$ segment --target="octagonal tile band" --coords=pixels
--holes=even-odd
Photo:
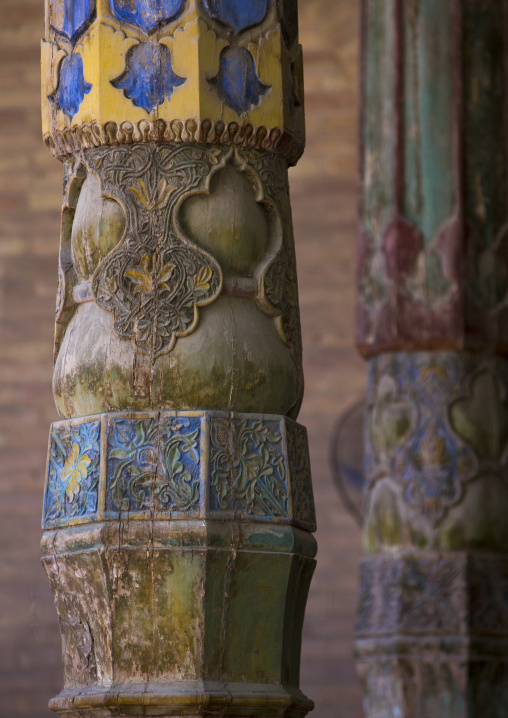
[[[294,525],[312,531],[316,529],[306,429],[284,416],[196,411],[192,412],[150,412],[106,414],[57,422],[51,426],[43,515],[43,528],[49,529],[106,520],[167,519],[189,519],[252,520]]]

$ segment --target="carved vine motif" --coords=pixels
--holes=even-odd
[[[290,200],[285,161],[281,158],[252,150],[245,152],[251,166],[256,170],[267,193],[274,201],[280,213],[284,229],[283,244],[275,259],[267,268],[262,287],[262,298],[279,317],[279,330],[283,339],[291,347],[297,367],[301,364],[302,350],[297,276]]]
[[[477,475],[479,461],[468,444],[457,435],[450,419],[449,410],[454,401],[467,392],[467,376],[472,367],[465,366],[462,357],[450,354],[430,355],[425,354],[384,356],[372,362],[369,378],[366,447],[366,473],[371,485],[386,476],[399,485],[405,503],[434,525],[441,520],[447,510],[462,498],[464,483]]]
[[[177,228],[175,218],[177,207],[184,197],[205,190],[211,168],[219,165],[228,151],[220,148],[177,147],[138,145],[133,148],[121,147],[114,150],[96,150],[91,152],[87,160],[90,169],[99,175],[104,192],[121,202],[127,214],[127,230],[123,240],[98,267],[92,280],[92,292],[98,305],[113,313],[115,330],[122,337],[130,339],[138,352],[156,358],[172,349],[177,338],[191,333],[197,324],[198,308],[215,300],[223,287],[220,266],[211,255],[187,239]]]
[[[370,635],[391,633],[435,634],[445,630],[458,634],[467,631],[478,634],[508,635],[508,606],[506,590],[508,586],[508,560],[502,555],[489,555],[472,553],[469,557],[464,554],[428,555],[424,557],[407,555],[403,558],[381,557],[365,559],[362,564],[359,598],[360,606],[357,629],[361,635]]]
[[[290,467],[291,495],[294,513],[306,528],[311,531],[316,531],[316,517],[313,493],[307,432],[305,428],[297,424],[291,424],[287,422],[287,429],[288,457]]]
[[[48,475],[44,507],[45,521],[49,522],[93,515],[97,509],[99,477],[99,459],[100,421],[90,421],[75,425],[69,425],[57,428],[51,433],[49,454]]]
[[[435,525],[443,518],[447,510],[463,498],[465,482],[484,475],[497,475],[506,481],[508,461],[508,374],[503,360],[492,357],[481,360],[470,354],[434,353],[385,355],[373,361],[369,380],[366,446],[366,474],[372,487],[377,481],[388,478],[400,487],[405,503]]]
[[[359,602],[360,606],[357,629],[360,634],[369,635],[380,633],[392,633],[433,634],[446,628],[458,634],[467,622],[468,602],[464,589],[468,584],[466,560],[461,556],[455,558],[432,555],[423,557],[409,556],[400,559],[384,558],[367,559],[362,563]]]
[[[134,512],[152,510],[185,512],[194,509],[199,502],[200,496],[199,453],[200,419],[183,419],[171,418],[159,423],[150,418],[131,421],[124,419],[114,421],[108,436],[108,482],[106,508],[123,512]]]
[[[221,510],[234,509],[242,507],[249,514],[270,517],[289,517],[287,480],[279,422],[251,419],[214,419],[211,427],[210,468],[212,495],[212,507]]]
[[[303,427],[283,417],[215,412],[145,412],[135,415],[130,413],[108,414],[81,420],[67,420],[56,423],[52,429],[43,521],[45,529],[108,520],[121,520],[127,513],[129,520],[142,520],[150,516],[170,515],[174,518],[207,518],[227,521],[233,513],[238,520],[264,519],[274,523],[295,525],[311,531],[316,530],[306,432]]]
[[[88,168],[100,176],[103,193],[118,200],[127,214],[127,230],[121,242],[103,261],[96,270],[92,282],[93,296],[98,305],[113,314],[115,331],[122,337],[131,340],[138,353],[156,358],[172,349],[177,339],[192,332],[197,325],[199,308],[217,299],[222,287],[222,274],[218,262],[207,252],[183,235],[178,224],[178,209],[188,196],[207,192],[212,175],[230,162],[241,171],[251,171],[273,215],[273,225],[284,230],[274,229],[270,253],[260,269],[258,301],[264,311],[274,316],[282,338],[290,348],[297,366],[301,366],[301,338],[296,271],[286,164],[284,160],[266,152],[219,147],[151,145],[91,150],[85,158]]]

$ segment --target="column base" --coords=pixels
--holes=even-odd
[[[49,708],[66,718],[124,718],[135,716],[179,717],[224,716],[236,717],[255,716],[261,718],[303,718],[315,705],[297,689],[278,685],[207,681],[182,681],[171,683],[156,683],[114,684],[107,688],[88,687],[79,691],[65,690],[49,702]]]
[[[233,414],[195,411],[112,414],[60,422],[52,427],[44,508],[43,562],[54,594],[64,645],[64,691],[49,703],[52,710],[66,718],[119,718],[130,716],[241,716],[303,718],[314,704],[299,691],[301,636],[307,595],[315,565],[316,543],[309,529],[316,527],[305,429],[282,416]]]
[[[508,715],[508,595],[506,588],[508,577],[508,557],[493,553],[469,552],[430,553],[372,556],[362,562],[358,634],[356,644],[357,666],[364,688],[364,710],[367,718],[504,718]]]

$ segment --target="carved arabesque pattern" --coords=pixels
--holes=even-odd
[[[120,420],[112,422],[108,436],[108,486],[106,511],[137,512],[149,510],[186,512],[196,507],[200,498],[199,450],[200,434],[200,420],[195,418],[183,418],[171,417],[155,423],[152,419]]]
[[[126,213],[127,228],[121,243],[97,266],[92,282],[92,294],[98,305],[113,314],[115,331],[123,338],[131,340],[137,352],[155,359],[172,349],[177,339],[192,332],[198,323],[198,308],[213,302],[219,295],[222,287],[222,272],[215,258],[184,235],[178,221],[178,210],[187,197],[207,192],[212,175],[231,162],[240,171],[250,172],[276,218],[273,224],[283,228],[279,237],[272,237],[269,253],[259,271],[259,293],[257,300],[261,309],[274,317],[282,339],[290,348],[296,365],[301,372],[301,340],[296,269],[286,162],[272,153],[219,146],[185,146],[146,144],[96,150],[84,153],[83,162],[100,178],[103,193],[119,201]],[[303,391],[303,383],[300,379],[299,397]]]
[[[156,358],[172,349],[177,338],[192,332],[198,321],[198,307],[211,303],[219,295],[222,285],[222,274],[218,263],[212,256],[187,239],[179,230],[175,221],[176,207],[185,197],[205,189],[211,168],[218,165],[228,151],[219,148],[175,147],[144,145],[91,151],[87,158],[88,168],[100,175],[103,191],[121,203],[127,214],[127,231],[122,241],[97,268],[92,281],[92,292],[98,305],[113,313],[115,330],[122,337],[131,340],[137,352]]]
[[[506,481],[508,461],[508,377],[506,364],[501,358],[487,357],[480,360],[473,354],[429,353],[383,355],[370,362],[368,393],[365,469],[368,482],[368,497],[377,482],[388,479],[398,486],[405,505],[435,528],[451,508],[464,498],[466,483],[480,476],[496,475]]]
[[[282,338],[290,346],[297,367],[301,366],[302,350],[297,275],[288,180],[287,179],[287,165],[284,159],[262,152],[248,150],[244,152],[250,164],[256,171],[268,196],[272,198],[280,213],[283,229],[283,242],[280,250],[272,263],[267,267],[261,289],[263,300],[279,318],[277,321]],[[303,392],[303,379],[300,383],[300,402]]]
[[[286,466],[282,446],[282,436],[279,423],[260,419],[233,419],[217,418],[212,420],[210,436],[210,469],[212,496],[211,502],[212,508],[222,510],[243,508],[250,515],[285,518],[289,516]]]
[[[44,505],[43,526],[47,529],[127,517],[131,520],[142,520],[151,516],[155,518],[208,518],[220,520],[259,520],[299,526],[309,531],[315,531],[315,517],[305,428],[281,416],[216,412],[141,412],[134,413],[105,414],[80,420],[67,420],[53,424],[50,445],[50,458]]]
[[[306,428],[298,424],[287,423],[287,431],[288,458],[290,466],[290,473],[291,495],[294,513],[308,530],[316,531],[316,516],[312,484],[308,439]]]
[[[51,433],[50,440],[47,481],[44,504],[45,523],[80,518],[93,515],[97,511],[98,501],[100,443],[100,432],[101,426],[99,421],[85,421],[79,424],[69,423],[65,425],[56,426]]]

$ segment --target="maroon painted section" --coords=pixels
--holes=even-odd
[[[375,168],[376,153],[382,157],[380,147],[362,146],[362,180],[364,184],[364,197],[358,243],[358,283],[357,340],[359,351],[367,357],[382,352],[433,349],[481,349],[508,354],[508,212],[505,225],[492,241],[487,234],[493,231],[486,220],[480,228],[468,218],[483,209],[471,208],[471,187],[481,180],[486,187],[490,167],[496,162],[497,147],[481,136],[482,108],[475,105],[472,87],[488,78],[489,66],[481,57],[489,48],[490,34],[504,46],[504,81],[508,76],[508,4],[503,0],[505,24],[504,31],[493,19],[493,2],[478,5],[477,0],[446,0],[452,15],[452,42],[451,82],[453,97],[453,165],[451,179],[454,185],[455,209],[432,236],[425,237],[419,227],[407,217],[405,195],[409,183],[419,181],[417,176],[405,176],[408,171],[405,154],[410,128],[405,127],[405,65],[412,60],[410,48],[404,46],[404,22],[408,22],[408,9],[403,0],[393,0],[393,44],[385,50],[391,54],[395,66],[393,126],[393,162],[395,173],[393,188],[393,217],[377,239],[372,228],[382,215],[378,205],[372,211],[368,199],[367,162]],[[362,76],[367,73],[366,60],[374,34],[364,21]],[[476,35],[482,38],[474,50],[468,43],[465,22]],[[508,141],[503,145],[506,156],[501,159],[508,176]],[[473,129],[477,132],[478,142],[473,141],[468,121],[473,114]],[[361,137],[364,144],[365,108],[361,120]],[[363,1],[363,14],[367,15],[368,0]],[[373,222],[368,211],[378,212]],[[364,79],[361,96],[366,97]],[[419,61],[431,63],[431,57]],[[415,167],[414,172],[423,172],[421,168]],[[508,120],[508,107],[503,114]],[[475,25],[477,15],[482,22]],[[481,96],[477,103],[486,102]],[[499,144],[507,138],[496,139]]]
[[[412,278],[418,275],[418,267],[424,243],[421,233],[413,224],[399,216],[389,226],[383,238],[383,252],[386,271],[384,282],[386,289],[386,298],[380,305],[376,313],[367,311],[362,301],[358,303],[357,318],[358,346],[361,353],[367,355],[382,352],[432,348],[460,348],[464,337],[464,327],[463,298],[459,291],[459,280],[458,269],[462,262],[460,221],[456,217],[444,224],[432,242],[431,250],[440,262],[449,287],[443,299],[432,304],[426,300],[425,285],[416,288],[421,291],[412,291]],[[368,238],[361,231],[358,242],[359,270],[359,280],[361,283],[367,273],[376,273],[376,268],[369,267]],[[381,279],[379,270],[377,279]]]

